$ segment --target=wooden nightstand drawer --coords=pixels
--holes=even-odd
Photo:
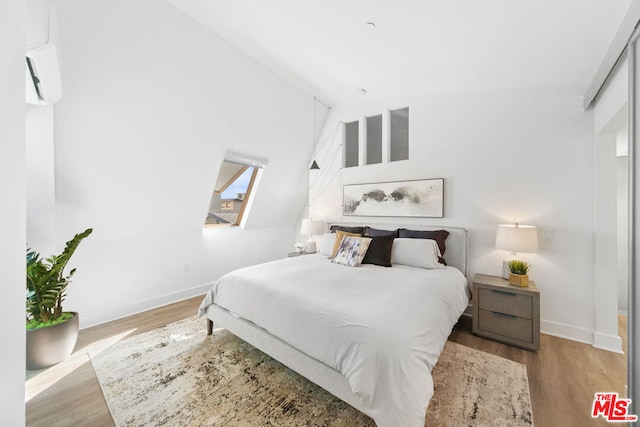
[[[532,319],[533,310],[532,305],[532,297],[528,295],[521,295],[507,290],[479,288],[478,291],[478,299],[479,309],[498,312],[523,318]]]
[[[527,319],[497,312],[480,309],[478,319],[478,330],[487,332],[498,335],[501,337],[506,337],[530,343],[533,341],[533,336],[532,323],[531,319]]]

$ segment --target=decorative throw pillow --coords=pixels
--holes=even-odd
[[[329,256],[329,258],[333,258],[335,257],[337,253],[342,240],[345,236],[349,236],[360,237],[361,235],[357,233],[350,233],[338,230],[337,230],[335,234],[336,234],[334,245],[331,252]]]
[[[344,265],[351,267],[356,267],[360,265],[366,253],[372,238],[351,236],[345,236],[342,240],[336,255],[331,262]]]
[[[405,238],[431,239],[436,241],[438,245],[440,252],[440,258],[439,262],[447,266],[444,256],[446,250],[446,246],[445,241],[450,233],[445,230],[410,230],[402,228],[398,230],[398,238]]]
[[[440,257],[439,248],[436,241],[431,239],[405,238],[398,238],[394,240],[391,257],[391,263],[404,265],[421,268],[434,269],[445,268],[445,266],[438,261]]]
[[[392,267],[391,258],[393,244],[395,237],[391,235],[392,236],[385,236],[371,237],[371,241],[362,263],[363,264],[372,264],[387,267]]]
[[[359,235],[362,235],[364,228],[365,227],[359,226],[349,226],[331,225],[330,230],[332,232],[342,231],[350,233],[355,233]]]
[[[398,230],[389,230],[377,229],[367,226],[364,227],[363,235],[368,237],[389,236],[398,237]]]
[[[335,244],[336,238],[336,233],[325,233],[319,245],[319,253],[324,256],[329,256],[332,252]]]

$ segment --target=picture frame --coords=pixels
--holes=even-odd
[[[395,217],[425,217],[440,218],[444,217],[444,178],[361,184],[343,185],[343,216],[372,216]]]

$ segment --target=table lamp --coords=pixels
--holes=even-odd
[[[530,225],[521,225],[517,223],[513,224],[504,224],[498,225],[495,246],[498,249],[505,250],[511,252],[512,259],[516,259],[517,253],[537,253],[539,250],[537,232],[537,227]],[[502,268],[502,278],[509,279],[509,268],[508,264],[510,260],[504,260]]]
[[[316,243],[311,236],[315,235],[319,235],[324,233],[326,228],[326,223],[323,221],[308,219],[303,219],[301,227],[301,234],[310,236],[309,238],[305,243],[305,253],[314,253],[317,251],[316,247]]]

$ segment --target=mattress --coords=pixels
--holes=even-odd
[[[199,314],[204,315],[209,305],[216,304],[264,329],[304,353],[343,374],[353,391],[379,426],[423,426],[426,409],[433,394],[432,370],[454,325],[468,304],[469,291],[466,279],[460,271],[451,267],[431,270],[400,265],[388,268],[372,265],[349,267],[333,263],[322,255],[308,255],[270,262],[240,269],[227,274],[214,283],[201,304]]]

